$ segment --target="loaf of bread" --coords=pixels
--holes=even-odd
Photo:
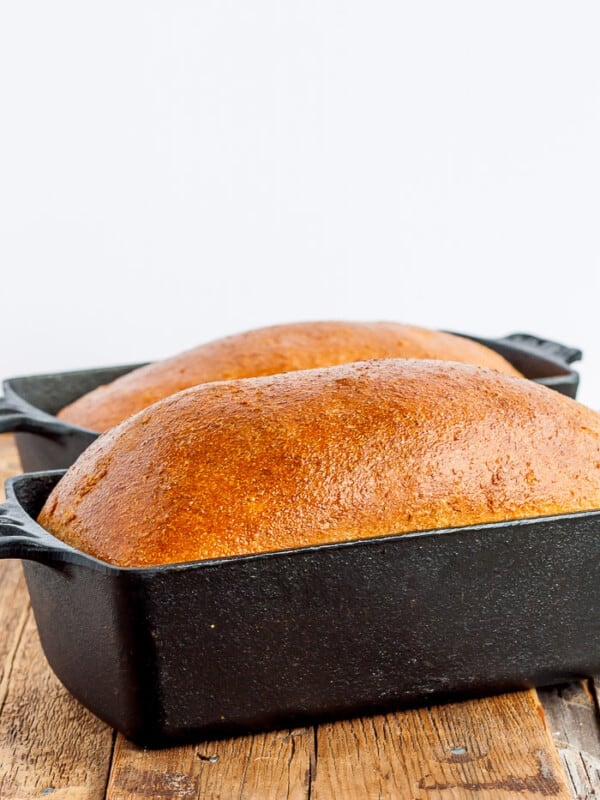
[[[391,358],[413,358],[436,359],[476,364],[514,375],[519,374],[505,359],[490,349],[463,337],[407,325],[391,323],[310,322],[282,325],[259,329],[213,341],[168,359],[143,367],[89,393],[63,409],[57,416],[73,424],[97,431],[104,431],[160,399],[192,386],[207,382],[268,375],[347,363],[360,360]]]
[[[600,507],[600,416],[578,403],[531,382],[475,366],[436,361],[392,359],[201,385],[164,399],[104,434],[85,451],[50,495],[38,519],[42,526],[66,542],[104,561],[123,566],[145,566],[254,553],[361,538],[590,509]]]

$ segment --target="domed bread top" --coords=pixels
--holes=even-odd
[[[263,328],[213,341],[168,359],[145,366],[87,394],[62,410],[57,416],[73,424],[98,431],[104,431],[160,399],[200,383],[267,375],[341,364],[361,360],[391,358],[414,358],[439,359],[476,364],[514,375],[520,375],[503,357],[486,347],[463,337],[398,323],[306,322]]]
[[[474,366],[424,360],[381,360],[252,379],[205,384],[164,399],[100,437],[84,453],[52,491],[40,515],[39,524],[66,542],[107,562],[127,566],[143,566],[252,553],[391,534],[600,508],[600,416],[574,401],[530,382]]]

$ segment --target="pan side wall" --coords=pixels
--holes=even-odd
[[[300,720],[349,715],[461,694],[480,694],[563,681],[600,670],[600,595],[596,564],[600,529],[596,518],[503,526],[483,532],[472,530],[287,554],[157,574],[144,588],[156,683],[153,699],[159,698],[159,726],[141,742],[152,744],[277,727]]]
[[[106,573],[77,564],[48,566],[32,562],[24,562],[24,569],[40,639],[47,659],[57,676],[75,697],[104,721],[131,738],[139,738],[150,734],[157,718],[156,703],[147,699],[153,697],[156,685],[153,675],[152,664],[145,647],[145,614],[140,606],[135,581],[131,582],[126,574],[112,572]]]

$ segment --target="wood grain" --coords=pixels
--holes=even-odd
[[[318,729],[316,773],[313,777],[311,800],[324,800],[336,797],[359,797],[365,800],[404,798],[408,800],[447,800],[459,798],[482,800],[505,800],[543,798],[567,799],[570,794],[536,694],[532,691],[414,710],[322,726]]]
[[[600,727],[598,723],[597,703],[589,680],[539,690],[539,696],[545,711],[549,727],[554,739],[573,797],[589,800],[600,797]]]
[[[0,494],[4,499],[4,482],[7,478],[18,474],[22,471],[17,451],[14,442],[14,437],[10,434],[0,434],[0,479],[1,483]]]
[[[314,736],[313,727],[243,737],[160,751],[145,751],[136,747],[122,737],[118,737],[107,794],[107,800],[136,800],[149,797],[164,800],[174,797],[219,800],[268,800],[272,798],[285,798],[291,800],[304,800],[309,797],[310,765],[313,754]]]
[[[12,561],[0,562],[0,617],[2,634],[0,638],[0,714],[4,705],[7,693],[16,651],[24,629],[29,609],[28,595],[20,563]]]

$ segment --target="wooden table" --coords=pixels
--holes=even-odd
[[[0,799],[49,798],[53,800],[209,798],[344,800],[348,798],[417,800],[547,798],[600,798],[600,740],[598,686],[594,679],[556,688],[524,692],[309,727],[157,751],[140,750],[90,714],[61,685],[50,670],[41,651],[19,562],[5,561],[0,563]],[[0,479],[21,471],[11,436],[0,436]]]

